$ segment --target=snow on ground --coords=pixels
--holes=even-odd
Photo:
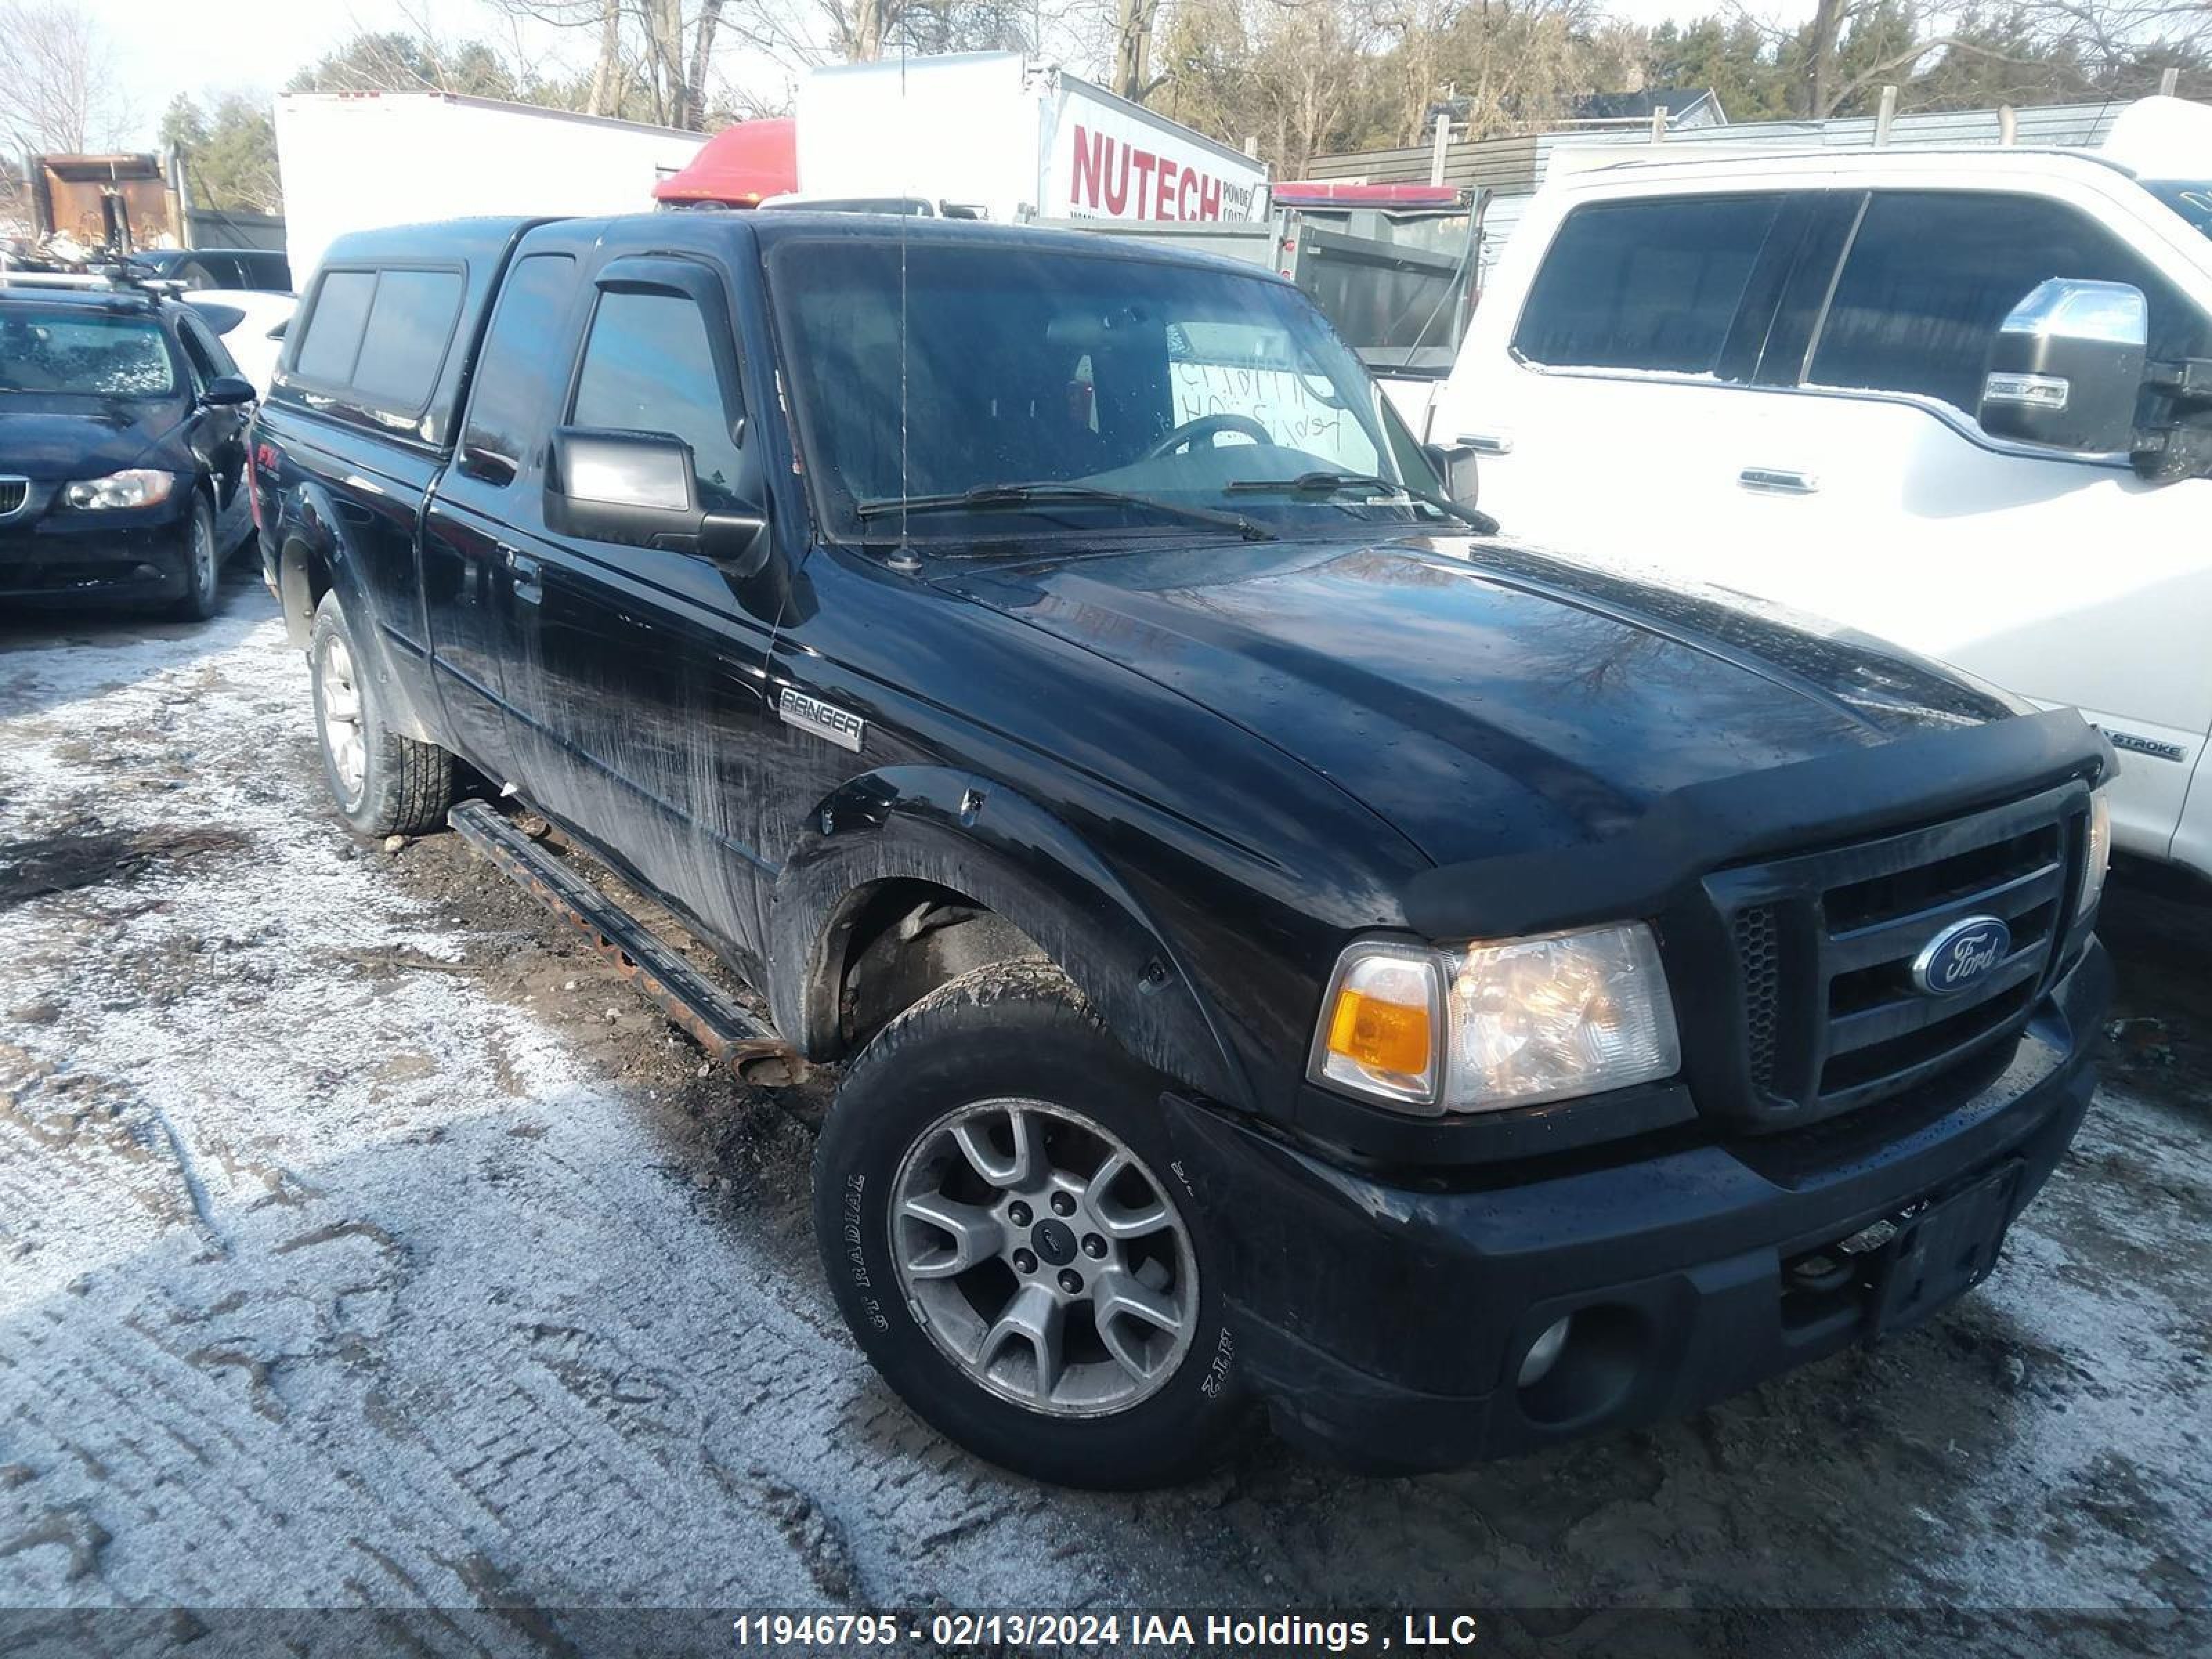
[[[697,1074],[696,1057],[624,985],[446,836],[390,858],[350,842],[323,810],[301,666],[259,591],[240,586],[204,629],[67,619],[0,626],[0,1609],[264,1606],[505,1610],[416,1632],[425,1651],[559,1650],[579,1607],[1454,1604],[1878,1607],[2203,1607],[2212,1548],[2205,1306],[2212,1274],[2203,1076],[2151,1092],[2113,1089],[1988,1286],[1929,1328],[1784,1380],[1692,1420],[1419,1483],[1358,1481],[1261,1444],[1188,1492],[1115,1499],[1039,1489],[976,1463],[912,1422],[857,1357],[818,1279],[803,1210],[814,1099],[775,1102]],[[1617,1617],[1507,1625],[1557,1651],[1621,1651]],[[63,890],[10,898],[9,868],[64,871]],[[2146,1626],[2116,1637],[2155,1650],[2173,1632]]]

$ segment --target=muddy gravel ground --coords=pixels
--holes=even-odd
[[[1945,1651],[2201,1652],[2211,1570],[2212,910],[2199,896],[2121,880],[2109,908],[2125,988],[2102,1105],[1988,1285],[1926,1328],[1795,1375],[1688,1420],[1436,1479],[1363,1481],[1258,1442],[1212,1479],[1177,1493],[1103,1498],[1039,1488],[975,1462],[909,1419],[848,1342],[814,1262],[805,1201],[820,1091],[751,1093],[720,1076],[593,953],[446,835],[390,853],[349,840],[323,808],[304,678],[264,592],[234,577],[222,616],[200,628],[72,616],[0,621],[0,1651],[13,1641],[161,1652],[211,1628],[175,1607],[436,1609],[403,1620],[298,1626],[292,1652],[592,1653],[648,1620],[581,1610],[780,1607],[1494,1607],[1491,1645],[1547,1651],[1897,1652],[1897,1623],[1771,1618],[1771,1609],[1900,1610]],[[1696,1625],[1652,1609],[1720,1609]]]

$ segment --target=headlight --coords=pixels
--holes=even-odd
[[[2100,788],[2091,794],[2084,865],[2075,910],[2076,917],[2087,916],[2099,902],[2109,866],[2111,853],[2111,817],[2108,791]]]
[[[143,507],[157,504],[167,498],[174,486],[174,475],[163,470],[130,469],[91,480],[71,483],[64,487],[63,500],[70,508],[100,509]]]
[[[1386,942],[1355,943],[1342,954],[1328,988],[1309,1076],[1402,1110],[1430,1115],[1487,1111],[1598,1092],[1668,1077],[1680,1068],[1680,1049],[1672,1003],[1652,931],[1641,923],[1449,947],[1420,947]]]

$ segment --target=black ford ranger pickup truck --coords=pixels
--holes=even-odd
[[[319,269],[251,440],[265,573],[309,665],[329,788],[357,832],[422,832],[445,821],[459,761],[674,911],[763,997],[793,1056],[842,1068],[816,1156],[815,1224],[834,1296],[867,1356],[916,1412],[983,1456],[1057,1482],[1133,1486],[1188,1474],[1256,1404],[1282,1434],[1376,1470],[1425,1470],[1696,1408],[1789,1367],[1912,1325],[1979,1280],[2083,1120],[2110,971],[2091,931],[2106,865],[2108,745],[2072,711],[2040,714],[1881,645],[1516,547],[1468,507],[1464,458],[1418,449],[1358,364],[1293,285],[1249,268],[1029,228],[802,213],[454,222],[343,239]]]

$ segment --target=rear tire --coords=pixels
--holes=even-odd
[[[186,590],[170,607],[172,614],[181,620],[204,621],[211,617],[216,610],[223,560],[218,550],[214,514],[205,496],[194,490],[192,507],[184,532],[184,560]]]
[[[1233,1337],[1224,1319],[1224,1255],[1181,1176],[1159,1097],[1160,1079],[1123,1050],[1055,966],[1034,958],[980,968],[938,988],[885,1026],[849,1068],[817,1145],[814,1207],[818,1247],[840,1310],[875,1367],[910,1407],[951,1439],[993,1462],[1044,1481],[1103,1490],[1151,1487],[1192,1479],[1234,1444],[1245,1414]]]
[[[315,610],[308,647],[317,728],[327,787],[343,820],[362,836],[420,835],[441,826],[453,796],[453,757],[445,750],[392,730],[335,592],[325,594]]]

